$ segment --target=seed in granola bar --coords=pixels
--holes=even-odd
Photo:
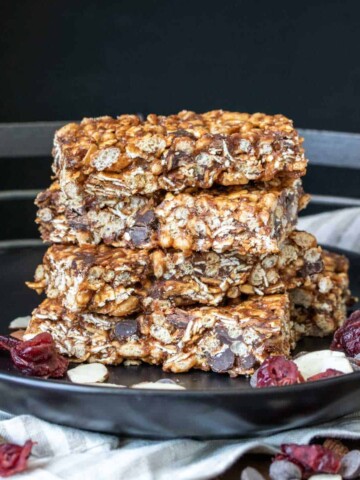
[[[138,333],[138,323],[136,319],[133,319],[129,318],[127,319],[121,320],[115,325],[114,330],[114,335],[117,339],[122,340],[124,340],[131,336],[139,334]]]
[[[226,348],[219,353],[213,356],[209,356],[209,365],[212,371],[219,373],[226,372],[233,367],[235,359],[235,355],[230,348]]]

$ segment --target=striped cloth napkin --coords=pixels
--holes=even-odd
[[[235,440],[222,440],[200,441],[184,439],[157,441],[159,440],[123,439],[110,435],[92,433],[48,423],[29,415],[13,417],[0,411],[0,434],[6,441],[23,445],[28,438],[36,442],[29,463],[29,471],[11,478],[22,480],[96,480],[100,479],[115,480],[190,480],[211,479],[224,472],[239,458],[247,452],[253,452],[274,454],[281,443],[308,443],[315,437],[331,437],[349,439],[360,439],[360,412],[319,426],[293,430],[261,438],[251,438]],[[360,207],[306,217],[299,220],[299,229],[304,229],[316,235],[320,243],[326,244],[360,252]]]

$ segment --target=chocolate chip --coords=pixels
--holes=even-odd
[[[150,226],[152,225],[156,222],[156,218],[154,210],[148,210],[143,213],[139,213],[135,218],[135,225],[138,226]]]
[[[230,345],[234,340],[229,336],[228,332],[225,328],[220,326],[216,326],[215,329],[217,336],[222,344]]]
[[[240,480],[265,480],[263,476],[255,469],[251,467],[248,467],[244,469],[241,474]]]
[[[138,324],[136,319],[133,319],[129,318],[127,319],[121,320],[116,324],[114,328],[114,332],[113,332],[115,337],[120,340],[124,340],[129,337],[138,334]]]
[[[317,261],[312,263],[308,262],[306,262],[300,271],[300,276],[305,277],[309,275],[311,275],[322,272],[323,268],[323,263],[321,259]]]
[[[235,365],[242,368],[247,370],[253,368],[256,363],[256,359],[251,353],[249,354],[244,356],[238,357],[236,357]]]
[[[270,467],[269,473],[271,480],[302,480],[302,473],[299,467],[293,463],[289,461],[285,460],[279,460],[273,462]]]
[[[360,477],[360,450],[352,450],[343,457],[341,461],[341,467],[340,472],[343,478],[347,480],[348,479],[355,479]]]
[[[152,286],[149,288],[148,295],[150,297],[153,299],[161,299],[163,295],[163,290],[164,282],[162,281],[155,281]]]
[[[235,359],[235,354],[229,349],[231,348],[227,348],[216,355],[209,358],[209,365],[211,369],[215,372],[219,373],[226,372],[233,367]]]
[[[148,242],[150,233],[149,229],[145,227],[135,226],[129,231],[132,243],[136,246],[140,246]]]
[[[133,227],[129,231],[132,242],[136,246],[140,246],[150,241],[151,234],[154,229],[156,225],[157,221],[155,214],[153,210],[147,210],[147,211],[140,213],[139,212],[135,218],[135,223]]]
[[[73,218],[69,217],[68,220],[69,225],[71,229],[73,229],[77,231],[87,232],[89,229],[89,224],[86,218],[82,216],[75,217],[75,215]]]
[[[175,151],[177,152],[169,152],[166,158],[167,164],[167,171],[171,171],[177,169],[180,165],[181,164],[185,164],[190,162],[191,161],[191,157],[184,152],[180,151]]]
[[[194,139],[196,138],[192,133],[187,131],[183,129],[178,129],[178,130],[171,132],[172,137],[173,136],[180,137],[184,136],[189,137]]]
[[[167,321],[177,328],[181,329],[185,329],[187,326],[189,322],[193,317],[192,315],[188,314],[184,311],[179,309],[174,313],[167,316]]]

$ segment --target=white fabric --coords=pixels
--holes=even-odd
[[[307,231],[315,235],[319,243],[354,251],[360,253],[360,208],[349,208],[331,212],[327,212],[319,214],[300,218],[298,224],[298,229]]]
[[[29,463],[30,468],[27,472],[14,476],[14,480],[96,480],[100,479],[115,480],[196,480],[213,478],[228,469],[240,456],[250,451],[273,454],[281,443],[307,443],[315,437],[331,437],[353,439],[360,439],[360,412],[320,426],[298,429],[265,437],[226,441],[224,440],[198,441],[185,439],[162,441],[119,439],[115,436],[85,432],[48,423],[31,416],[25,415],[12,418],[4,413],[0,413],[0,436],[12,443],[23,444],[29,438],[36,442]],[[353,208],[301,218],[298,228],[307,230],[315,234],[322,243],[360,252],[360,208]]]

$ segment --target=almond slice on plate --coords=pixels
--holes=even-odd
[[[26,329],[28,326],[31,319],[31,316],[25,316],[23,317],[18,317],[11,321],[9,325],[9,329],[17,330],[20,329]]]
[[[21,341],[23,341],[24,340],[25,330],[20,329],[22,330],[17,330],[10,333],[10,337],[16,338],[17,339]]]
[[[326,371],[326,370],[331,369],[337,370],[345,374],[353,372],[353,368],[343,352],[328,350],[322,350],[303,354],[293,360],[296,364],[298,368],[305,380],[313,376]]]
[[[102,383],[108,378],[109,374],[108,369],[103,364],[97,363],[91,363],[89,364],[84,364],[76,367],[72,369],[68,370],[67,374],[69,379],[74,383],[85,384]]]
[[[88,385],[95,386],[108,387],[125,388],[127,387],[124,385],[115,384],[111,383],[98,383],[94,382],[96,383],[85,383]]]
[[[341,475],[333,474],[316,474],[310,477],[309,476],[309,480],[342,480],[342,479]]]
[[[137,384],[131,385],[131,388],[150,389],[158,389],[181,390],[185,390],[185,387],[182,386],[175,383],[153,382],[142,382]]]

